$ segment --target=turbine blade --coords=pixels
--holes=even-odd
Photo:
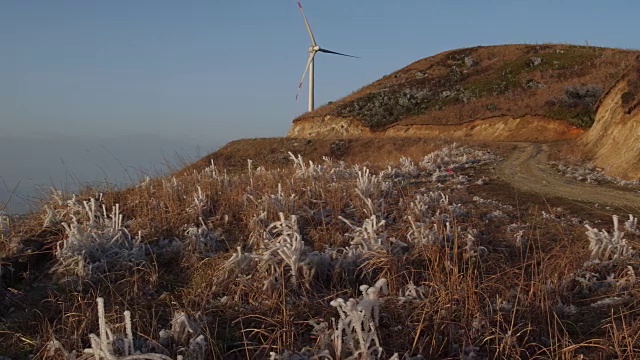
[[[315,39],[308,21],[304,13],[303,8],[300,2],[300,0],[297,1],[297,2],[302,15],[304,19],[307,30],[311,40],[312,46],[317,46]]]
[[[300,92],[301,88],[304,82],[304,80],[306,76],[312,62],[316,53],[315,50],[314,52],[310,52],[310,54],[304,71],[300,82],[298,88],[296,96],[296,100],[297,102]]]
[[[361,57],[346,54],[333,51],[324,49],[319,49],[318,51],[325,53],[335,54],[337,55],[349,57],[354,58],[359,58]]]

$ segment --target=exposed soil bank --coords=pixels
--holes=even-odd
[[[584,147],[585,155],[592,158],[595,165],[604,169],[607,174],[628,179],[640,179],[640,113],[637,102],[624,104],[625,95],[634,94],[637,98],[640,94],[635,94],[634,89],[630,89],[630,84],[639,80],[634,77],[640,77],[640,75],[631,73],[629,78],[619,82],[603,100],[598,109],[594,126],[580,138],[579,144]]]
[[[302,138],[331,138],[376,137],[415,137],[459,139],[478,141],[511,141],[544,142],[573,139],[582,134],[583,130],[570,125],[565,122],[553,120],[537,116],[526,116],[521,118],[499,117],[472,121],[464,124],[454,125],[394,125],[382,131],[373,131],[353,119],[325,116],[321,118],[313,118],[296,121],[292,126],[287,136]]]

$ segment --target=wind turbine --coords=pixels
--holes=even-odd
[[[296,96],[296,100],[298,99],[301,88],[308,71],[309,75],[309,88],[308,111],[310,112],[314,110],[314,60],[316,53],[321,52],[354,58],[358,58],[358,57],[329,50],[321,48],[316,42],[316,41],[308,21],[304,13],[300,0],[298,0],[298,5],[305,22],[306,28],[311,40],[311,46],[308,51],[309,53],[309,57],[301,80],[298,88],[298,92]]]

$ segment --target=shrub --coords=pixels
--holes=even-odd
[[[543,63],[543,59],[539,57],[533,57],[527,60],[527,66],[530,67],[535,67]]]
[[[468,68],[469,68],[477,64],[476,60],[472,57],[470,56],[466,56],[464,59],[465,66]]]
[[[348,143],[344,140],[335,140],[337,141],[333,141],[330,145],[330,155],[335,158],[339,159],[343,157],[347,154],[348,148]]]
[[[629,105],[634,101],[636,96],[635,95],[633,92],[627,91],[621,95],[621,101],[623,106],[625,106]]]
[[[566,121],[570,124],[577,127],[584,128],[588,128],[592,126],[595,120],[595,109],[573,109],[561,106],[557,106],[547,111],[546,115],[551,118],[554,119]]]
[[[537,89],[544,88],[545,86],[545,85],[539,82],[534,79],[528,79],[525,83],[525,87],[528,89]]]
[[[371,93],[343,105],[338,110],[339,116],[348,117],[355,117],[361,119],[365,125],[373,129],[380,129],[385,127],[398,121],[404,117],[422,112],[428,109],[431,101],[435,100],[435,95],[425,87],[416,86],[411,88],[402,88],[398,87]]]
[[[592,107],[596,105],[600,99],[603,93],[603,89],[599,86],[591,84],[592,85],[582,85],[566,87],[564,90],[563,100],[564,106],[572,108],[583,107]]]
[[[591,84],[589,85],[580,85],[565,87],[563,97],[549,99],[544,103],[548,108],[546,115],[552,118],[566,121],[575,126],[583,128],[588,128],[592,126],[595,120],[596,109],[596,105],[600,99],[603,93],[603,89],[596,85]]]

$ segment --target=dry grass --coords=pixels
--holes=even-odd
[[[404,359],[421,354],[426,358],[486,359],[509,358],[636,358],[640,344],[638,311],[640,284],[633,274],[640,271],[638,256],[590,263],[589,245],[583,222],[610,229],[610,218],[599,210],[587,211],[578,205],[559,209],[552,198],[548,203],[527,194],[510,195],[508,187],[489,178],[478,184],[479,178],[490,177],[491,160],[484,151],[466,153],[466,164],[451,162],[463,153],[441,152],[423,161],[423,156],[444,145],[424,140],[348,140],[341,155],[346,162],[325,162],[320,157],[331,153],[333,140],[261,139],[234,143],[167,178],[152,180],[126,191],[106,193],[102,198],[107,214],[117,203],[124,220],[117,233],[139,236],[145,248],[143,260],[108,264],[107,269],[77,276],[76,268],[61,264],[57,243],[70,237],[58,224],[72,222],[72,214],[82,223],[91,221],[82,210],[53,200],[48,205],[56,213],[47,236],[41,236],[53,251],[51,261],[6,281],[0,312],[0,353],[17,358],[62,358],[47,353],[47,344],[55,337],[67,350],[88,348],[88,333],[98,333],[97,297],[105,298],[107,323],[120,324],[124,310],[131,310],[138,348],[149,352],[179,310],[187,314],[194,323],[208,348],[205,358],[231,359],[268,358],[271,351],[282,355],[309,347],[311,352],[326,350],[336,359],[348,357],[350,350],[337,354],[334,347],[319,348],[320,338],[308,321],[327,322],[340,316],[330,302],[337,298],[360,298],[359,286],[387,279],[390,295],[383,296],[377,333],[386,359],[396,352]],[[2,237],[10,245],[43,224],[36,213],[24,224]],[[277,244],[289,244],[296,235],[305,243],[297,263],[274,249]],[[175,358],[189,343],[173,340],[160,349]],[[295,166],[286,149],[309,157]],[[108,217],[95,216],[92,232]],[[75,199],[77,204],[95,195],[87,193]],[[421,289],[414,296],[409,294],[410,283]],[[114,325],[114,332],[124,331],[124,326]],[[365,177],[364,160],[371,174]],[[323,167],[310,167],[309,159]],[[409,154],[409,158],[400,161],[400,154]],[[611,305],[598,302],[613,298]],[[638,236],[628,233],[630,242]]]

